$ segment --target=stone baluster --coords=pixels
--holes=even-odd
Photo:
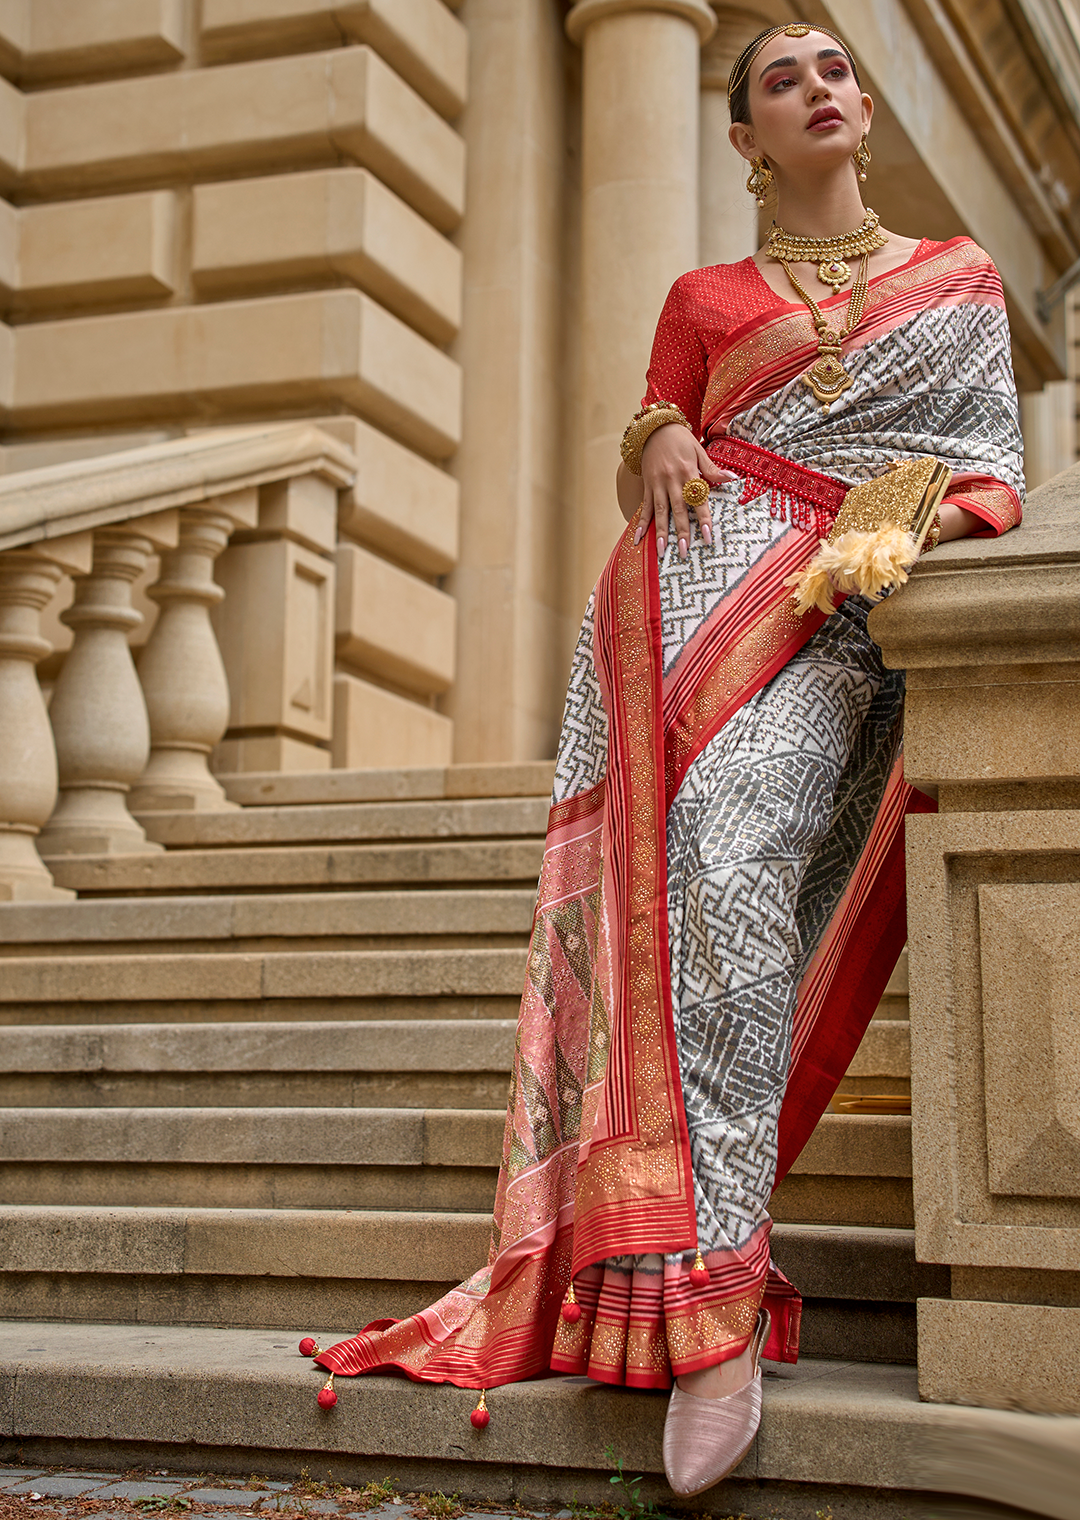
[[[86,571],[90,566],[91,534],[83,533],[45,545],[0,554],[0,709],[4,716],[0,728],[0,901],[67,899],[76,894],[58,887],[35,849],[35,837],[52,813],[57,794],[57,760],[48,713],[34,667],[52,647],[40,634],[40,614],[54,594],[63,571]]]
[[[43,856],[159,851],[127,809],[127,793],[146,767],[150,745],[147,709],[128,643],[128,634],[142,619],[132,605],[131,590],[154,550],[174,548],[177,540],[176,510],[94,532],[93,562],[89,573],[75,576],[75,601],[61,616],[75,636],[58,679],[49,710],[59,766],[60,799],[40,838]]]
[[[698,223],[700,96],[700,46],[715,32],[716,16],[705,0],[577,0],[566,21],[568,34],[583,50],[582,120],[581,391],[577,410],[582,433],[578,500],[572,518],[576,531],[575,616],[579,613],[622,525],[613,498],[620,434],[639,404],[656,320],[671,283],[698,262]]]
[[[147,766],[133,788],[128,803],[136,812],[172,809],[229,810],[236,808],[208,769],[208,757],[225,732],[229,721],[230,693],[225,669],[209,612],[226,594],[213,580],[214,562],[226,547],[236,525],[255,527],[258,511],[258,492],[253,487],[202,506],[180,510],[178,546],[161,554],[161,575],[148,594],[161,610],[137,665],[149,717],[151,749]]]

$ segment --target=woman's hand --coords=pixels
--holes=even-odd
[[[679,558],[686,559],[690,536],[690,511],[683,498],[683,487],[687,481],[701,476],[711,487],[739,479],[733,472],[718,468],[687,427],[677,423],[669,423],[655,430],[646,443],[642,453],[642,478],[644,489],[641,516],[635,539],[639,543],[655,515],[658,551],[663,556],[669,534],[677,538]],[[712,544],[712,523],[709,502],[707,498],[701,506],[693,509],[705,542]]]

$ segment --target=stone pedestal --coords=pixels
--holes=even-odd
[[[295,771],[329,769],[333,711],[333,657],[337,491],[332,481],[311,473],[259,487],[257,523],[237,530],[217,564],[217,580],[226,595],[212,610],[212,621],[227,673],[230,701],[228,729],[214,752],[214,768],[220,771]]]
[[[577,498],[572,514],[577,617],[622,528],[613,485],[621,433],[640,403],[655,324],[670,285],[683,272],[697,266],[700,103],[700,47],[715,31],[715,14],[705,0],[578,0],[567,19],[567,32],[583,49],[582,118],[581,388],[582,447]]]
[[[869,623],[889,665],[908,668],[905,762],[909,781],[938,795],[940,812],[909,820],[907,837],[914,1192],[918,1257],[951,1266],[952,1298],[919,1302],[919,1377],[925,1400],[1080,1413],[1080,953],[1076,941],[1080,912],[1080,466],[1032,493],[1023,526],[997,540],[969,540],[943,546],[917,569],[908,586],[874,610]]]

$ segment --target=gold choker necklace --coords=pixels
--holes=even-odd
[[[879,231],[879,218],[876,212],[867,207],[863,222],[851,232],[828,238],[815,238],[792,234],[772,222],[765,253],[783,263],[818,263],[817,277],[820,283],[831,287],[834,296],[851,277],[851,270],[845,261],[854,256],[866,255],[887,243],[887,237]]]

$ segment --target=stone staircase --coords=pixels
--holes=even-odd
[[[315,1376],[293,1351],[296,1332],[348,1335],[373,1318],[403,1316],[430,1302],[485,1260],[516,1017],[547,810],[550,765],[231,778],[232,811],[141,814],[157,852],[48,860],[58,885],[78,890],[78,900],[0,908],[0,1316],[7,1318],[0,1372],[25,1392],[28,1366],[52,1358],[54,1391],[12,1426],[20,1450],[41,1460],[167,1451],[168,1464],[268,1471],[328,1450],[366,1472],[393,1457],[424,1481],[505,1500],[525,1493],[564,1500],[606,1489],[602,1439],[559,1450],[505,1428],[480,1448],[470,1427],[412,1442],[371,1416],[408,1393],[438,1424],[469,1395],[373,1377],[347,1385],[333,1419],[314,1415]],[[909,1118],[828,1113],[775,1200],[775,1257],[806,1295],[800,1388],[828,1372],[836,1397],[914,1398],[915,1297],[949,1297],[948,1269],[916,1265],[913,1246]],[[198,1345],[219,1347],[219,1377],[270,1376],[270,1402],[293,1389],[297,1415],[272,1436],[256,1410],[226,1438],[148,1417],[138,1373],[101,1352],[75,1415],[69,1385],[99,1343],[172,1355],[199,1382]],[[905,1091],[906,986],[901,965],[844,1087],[849,1091]],[[813,1486],[927,1488],[926,1481],[882,1478],[865,1453],[805,1472],[797,1464],[748,1474]],[[630,1461],[652,1460],[663,1402],[589,1388],[623,1420],[614,1434]],[[561,1381],[493,1394],[493,1409],[554,1398]],[[181,1374],[154,1397],[191,1399]],[[93,1423],[106,1389],[112,1423]]]

